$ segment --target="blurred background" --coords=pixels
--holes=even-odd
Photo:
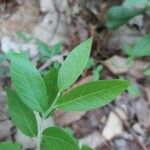
[[[55,66],[59,67],[70,51],[80,43],[89,37],[93,36],[93,45],[90,59],[83,73],[73,87],[92,80],[107,79],[125,79],[130,80],[132,84],[125,93],[120,96],[112,103],[105,107],[87,112],[70,113],[57,110],[54,113],[54,117],[48,119],[47,124],[51,126],[55,124],[61,127],[69,128],[71,131],[80,142],[98,150],[150,150],[150,56],[150,23],[149,0],[90,0],[4,0],[0,0],[0,142],[10,140],[17,141],[23,145],[23,149],[34,150],[35,146],[34,140],[26,137],[19,131],[15,127],[8,114],[7,100],[6,95],[5,88],[11,86],[11,81],[9,71],[9,63],[5,54],[11,51],[17,51],[28,57],[37,67],[43,75],[51,66]]]

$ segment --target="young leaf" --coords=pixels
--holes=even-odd
[[[125,52],[130,56],[135,58],[136,57],[150,56],[150,35],[145,35],[145,36],[141,38],[136,42],[134,47],[132,48],[127,47],[127,50],[125,46]]]
[[[61,52],[62,44],[63,43],[58,43],[51,48],[45,43],[41,41],[37,40],[37,42],[36,42],[38,50],[39,50],[42,57],[43,58],[49,58],[55,55],[57,55]]]
[[[88,61],[87,66],[86,64],[86,69],[88,69],[92,67],[95,63],[93,58],[90,58]]]
[[[102,72],[103,68],[103,66],[102,65],[98,65],[92,72],[93,76],[92,74],[93,81],[96,81],[100,79],[100,73]]]
[[[51,128],[47,128],[43,133],[43,135],[41,145],[41,150],[45,150],[49,148],[49,149],[54,150],[68,150],[66,149],[75,150],[79,150],[78,145],[75,139],[67,133],[67,132],[60,128],[54,127],[49,127]]]
[[[14,91],[10,89],[8,89],[7,92],[8,97],[9,113],[13,122],[14,122],[17,127],[18,128],[26,135],[30,136],[32,137],[37,135],[37,124],[35,116],[32,110],[29,108],[23,103],[15,92],[16,91]]]
[[[40,52],[43,58],[44,57],[50,57],[51,54],[49,46],[45,43],[41,41],[38,40],[36,43],[37,45],[37,47]]]
[[[147,7],[149,0],[125,0],[123,4],[123,6],[131,9],[136,8],[143,8]]]
[[[83,146],[82,146],[81,150],[93,150],[91,148],[85,145]]]
[[[35,67],[34,67],[30,61],[19,54],[15,53],[12,53],[10,56],[11,63],[10,70],[11,75],[13,84],[15,88],[18,95],[25,104],[32,109],[41,113],[46,111],[47,109],[48,103],[47,98],[46,87],[44,81],[42,77]]]
[[[62,47],[62,43],[58,43],[52,47],[51,49],[50,47],[51,55],[51,56],[58,55],[61,51]]]
[[[140,95],[140,89],[135,85],[130,85],[127,90],[128,90],[128,91],[132,96],[136,97]]]
[[[148,69],[144,71],[144,74],[148,76],[150,76],[150,69]]]
[[[128,58],[129,60],[132,59],[133,59],[132,54],[132,49],[129,45],[125,44],[123,46],[123,50],[128,56],[132,56]],[[129,62],[130,61],[128,61],[128,62]]]
[[[32,39],[32,37],[28,34],[24,32],[18,32],[15,34],[19,37],[18,38],[22,40],[26,43],[30,42]]]
[[[6,60],[7,58],[5,54],[0,54],[0,63]]]
[[[21,51],[20,54],[24,57],[28,59],[30,58],[30,54],[29,51]]]
[[[74,83],[81,74],[86,66],[89,58],[92,42],[92,38],[90,38],[82,43],[73,50],[68,56],[63,63],[59,71],[58,76],[58,86],[60,91],[64,90]]]
[[[86,83],[76,88],[75,88],[62,96],[58,101],[56,105],[57,108],[62,109],[66,111],[86,111],[94,109],[100,107],[104,106],[112,101],[115,97],[119,95],[129,86],[129,82],[124,80],[100,80],[102,81],[97,81]]]
[[[43,77],[44,79],[47,91],[48,98],[49,102],[49,104],[53,104],[52,103],[56,96],[58,92],[57,84],[58,70],[58,68],[57,70],[54,66],[52,69],[50,69],[48,73]]]
[[[21,148],[20,144],[16,143],[8,142],[4,142],[0,143],[0,150],[21,150]]]
[[[117,29],[118,28],[122,25],[126,23],[132,18],[143,13],[147,10],[146,8],[135,10],[137,9],[130,9],[126,7],[122,6],[115,6],[111,8],[110,8],[107,13],[107,19],[106,26],[111,30]]]

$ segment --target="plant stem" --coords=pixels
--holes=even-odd
[[[53,108],[55,105],[61,94],[61,92],[58,92],[58,93],[55,99],[52,104],[49,108],[47,112],[43,115],[42,116],[41,121],[38,128],[37,142],[37,146],[36,150],[40,150],[41,140],[42,138],[43,124],[47,117],[51,112],[53,109]]]
[[[58,92],[56,97],[51,105],[45,115],[45,118],[47,118],[47,117],[50,113],[52,110],[53,108],[54,110],[54,107],[61,94],[61,92]]]
[[[43,124],[45,120],[44,116],[43,118],[42,116],[41,121],[39,125],[37,139],[37,148],[35,149],[40,150],[40,147],[42,135],[43,128]]]

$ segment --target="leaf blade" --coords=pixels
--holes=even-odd
[[[135,58],[139,57],[150,56],[150,35],[145,35],[145,36],[139,39],[135,44],[133,48],[129,48],[129,51],[127,46],[127,50],[125,47],[125,52],[130,56]]]
[[[38,39],[36,43],[37,47],[37,48],[42,56],[43,57],[50,57],[51,55],[50,49],[48,45],[45,43],[39,40]]]
[[[56,96],[58,92],[57,81],[58,74],[58,70],[54,67],[51,69],[50,69],[48,73],[42,78],[44,78],[45,86],[46,84],[47,93],[49,101],[49,104],[53,104],[52,103]]]
[[[73,50],[68,56],[63,63],[59,71],[58,76],[58,86],[60,91],[62,91],[64,90],[74,83],[81,74],[86,66],[87,63],[89,58],[92,42],[92,38],[89,38],[89,39],[85,41],[79,45],[75,48]],[[67,79],[66,77],[66,73],[67,74],[69,75]]]
[[[47,96],[45,84],[43,79],[40,74],[30,61],[19,54],[15,53],[13,53],[12,55],[11,53],[10,59],[11,61],[10,70],[12,81],[18,95],[25,104],[32,109],[41,113],[46,111],[47,109],[48,102],[47,101]]]
[[[8,89],[7,91],[8,99],[9,113],[13,122],[14,122],[18,129],[19,128],[25,135],[33,137],[36,136],[38,131],[37,130],[37,125],[36,118],[32,110],[25,105],[20,99],[14,90]]]
[[[8,142],[3,142],[1,143],[0,144],[0,150],[10,150],[8,149],[15,150],[21,150],[21,148],[20,144],[16,143]]]
[[[124,80],[101,80],[99,81],[98,81],[86,83],[70,91],[62,96],[58,101],[55,107],[67,111],[86,111],[94,109],[100,107],[104,106],[109,103],[117,96],[123,92],[129,85],[129,82],[128,82]]]
[[[83,145],[81,149],[82,150],[93,150],[91,148],[85,145]]]
[[[66,132],[63,129],[55,127],[49,127],[51,128],[47,128],[43,133],[43,136],[41,144],[41,150],[44,150],[48,148],[49,146],[51,149],[52,150],[64,150],[68,149],[69,146],[69,149],[74,150],[79,150],[78,146],[75,140]]]
[[[114,30],[118,28],[124,24],[126,24],[130,19],[143,13],[147,10],[146,8],[135,10],[137,9],[130,9],[126,7],[122,6],[113,6],[115,7],[111,7],[108,11],[107,13],[107,17],[106,26],[109,28],[107,29]]]
[[[18,38],[22,40],[23,42],[27,43],[31,41],[32,39],[32,37],[28,34],[24,32],[17,32],[16,34]]]

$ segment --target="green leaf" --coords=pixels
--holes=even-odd
[[[72,129],[68,127],[62,129],[67,133],[72,137],[73,137],[73,133],[74,134]],[[74,140],[76,140],[75,138]]]
[[[5,54],[0,54],[0,63],[6,60],[7,58]]]
[[[85,145],[83,146],[82,146],[81,150],[93,150],[91,148]]]
[[[132,96],[136,97],[140,95],[140,91],[138,87],[134,85],[130,85],[127,90],[128,90],[128,91]]]
[[[56,96],[58,92],[57,84],[58,70],[58,68],[57,70],[54,66],[52,69],[50,69],[48,73],[43,77],[44,79],[47,91],[48,98],[49,102],[49,104],[53,104],[52,103]]]
[[[91,49],[92,42],[92,38],[90,38],[82,43],[73,50],[68,56],[63,63],[59,71],[58,76],[58,86],[60,91],[67,89],[70,86],[74,83],[81,74],[86,66],[88,61]]]
[[[86,69],[88,69],[92,67],[95,63],[93,58],[90,58],[86,66]]]
[[[149,0],[125,0],[123,4],[123,6],[128,8],[133,9],[134,7],[139,8],[144,8],[148,6],[148,4]]]
[[[59,62],[55,61],[54,60],[53,65],[56,69],[59,69],[61,65]]]
[[[20,99],[16,93],[16,92],[10,89],[8,89],[7,92],[8,99],[9,113],[13,122],[14,122],[18,129],[20,129],[24,134],[32,137],[37,135],[37,125],[36,118],[32,110],[25,105]]]
[[[25,104],[29,107],[34,110],[42,113],[47,111],[48,104],[48,100],[46,91],[46,87],[44,81],[42,77],[38,71],[32,64],[30,61],[19,54],[15,53],[12,53],[10,57],[11,63],[10,70],[12,81],[18,95]]]
[[[145,35],[145,36],[141,38],[135,43],[134,47],[130,48],[129,47],[125,47],[125,52],[130,56],[136,58],[137,57],[150,56],[150,35]]]
[[[57,55],[61,52],[62,44],[63,43],[58,43],[51,48],[45,43],[39,40],[37,40],[36,44],[38,49],[40,52],[42,59],[45,58],[49,58],[55,55]]]
[[[62,43],[58,43],[52,47],[51,49],[50,47],[51,55],[51,56],[58,55],[61,51],[62,47]]]
[[[150,76],[150,69],[148,69],[144,71],[144,74],[148,76]]]
[[[26,43],[30,42],[32,39],[32,37],[28,34],[24,32],[17,32],[16,34],[19,39],[20,39]]]
[[[118,28],[122,25],[126,23],[132,18],[145,12],[148,9],[130,9],[126,7],[122,6],[115,6],[111,8],[110,8],[107,13],[107,19],[106,26],[111,30],[117,29]]]
[[[30,58],[30,54],[29,51],[21,51],[20,54],[24,57],[28,59]]]
[[[46,149],[55,150],[69,150],[67,149],[74,150],[79,150],[78,145],[75,139],[67,133],[67,132],[60,128],[54,127],[50,127],[52,128],[47,128],[43,133],[43,135],[41,145],[41,150],[48,150]]]
[[[48,45],[45,43],[39,40],[36,42],[37,46],[37,47],[40,52],[43,58],[44,57],[50,57],[51,55],[50,49]]]
[[[21,150],[21,148],[20,144],[16,143],[8,142],[4,142],[0,143],[0,150]]]
[[[100,81],[96,81],[83,84],[76,88],[75,88],[62,96],[58,101],[56,105],[56,108],[62,109],[66,111],[86,111],[101,107],[107,105],[105,104],[109,104],[115,97],[119,95],[129,86],[129,82],[124,80],[102,80]]]
[[[126,44],[123,45],[123,50],[127,55],[132,57],[132,48],[128,45]],[[132,58],[132,59],[133,59],[134,58]]]
[[[96,81],[100,79],[100,75],[103,69],[103,66],[102,65],[98,65],[93,71],[92,73],[93,75],[92,74],[93,81]]]

